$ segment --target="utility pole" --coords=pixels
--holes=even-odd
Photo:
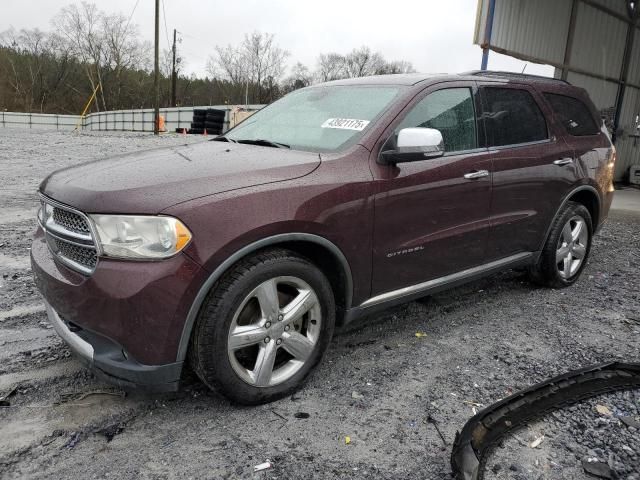
[[[176,108],[176,84],[177,80],[176,73],[176,28],[173,31],[173,37],[172,58],[173,56],[172,65],[172,73],[171,94],[171,106]]]
[[[154,54],[155,60],[154,83],[155,102],[154,103],[154,135],[159,135],[159,105],[160,101],[159,82],[159,10],[160,0],[155,0],[155,45]]]

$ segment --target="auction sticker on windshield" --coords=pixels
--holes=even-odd
[[[353,119],[341,118],[330,118],[324,122],[321,126],[321,128],[347,129],[349,130],[362,131],[370,122],[366,120]]]

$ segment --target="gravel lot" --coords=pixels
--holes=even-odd
[[[36,187],[48,172],[92,158],[164,145],[203,141],[201,137],[45,132],[4,129],[0,131],[0,330],[0,396],[14,390],[8,407],[0,408],[0,478],[133,478],[154,479],[193,478],[329,478],[450,479],[449,452],[455,433],[473,414],[474,405],[482,408],[522,388],[571,369],[611,360],[640,362],[640,214],[615,210],[595,242],[592,256],[581,280],[573,288],[557,291],[531,287],[522,273],[511,271],[384,312],[338,333],[322,365],[303,390],[292,397],[269,405],[251,408],[232,406],[189,377],[180,393],[160,396],[128,394],[97,381],[73,357],[49,326],[31,277],[28,260],[29,241],[35,227]],[[581,462],[596,459],[607,463],[619,478],[640,480],[640,430],[621,423],[619,416],[640,420],[640,391],[630,391],[602,396],[556,413],[530,425],[506,439],[489,460],[487,479],[587,479]],[[274,464],[272,469],[253,474],[253,466],[269,460]],[[428,416],[437,420],[444,442]],[[538,448],[529,444],[544,435]]]

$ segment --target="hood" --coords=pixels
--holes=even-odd
[[[303,152],[284,149],[213,141],[195,144],[143,151],[86,163],[54,172],[41,183],[40,191],[51,198],[89,213],[109,213],[156,214],[173,205],[200,197],[237,189],[297,178],[311,173],[321,163],[318,153]]]

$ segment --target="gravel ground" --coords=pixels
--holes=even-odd
[[[572,288],[560,291],[531,287],[522,273],[511,271],[387,311],[338,333],[319,369],[305,388],[294,396],[268,405],[250,408],[231,405],[189,377],[180,393],[167,395],[128,394],[98,381],[78,363],[49,327],[29,271],[28,250],[34,226],[37,184],[49,171],[96,157],[157,146],[204,140],[200,137],[163,136],[46,132],[0,129],[1,212],[0,217],[0,395],[11,392],[10,406],[0,409],[0,478],[262,478],[295,479],[303,478],[450,479],[449,456],[455,433],[473,414],[473,409],[484,407],[522,388],[571,369],[611,360],[640,361],[640,213],[615,211],[594,243],[593,254],[581,280]],[[619,478],[640,480],[640,430],[621,421],[640,421],[640,391],[630,391],[602,396],[556,413],[527,426],[505,440],[488,461],[488,479],[587,479],[582,462],[605,461]],[[273,468],[254,475],[253,467],[269,459]],[[428,418],[435,418],[443,439]],[[530,443],[543,436],[539,446],[532,448]]]

